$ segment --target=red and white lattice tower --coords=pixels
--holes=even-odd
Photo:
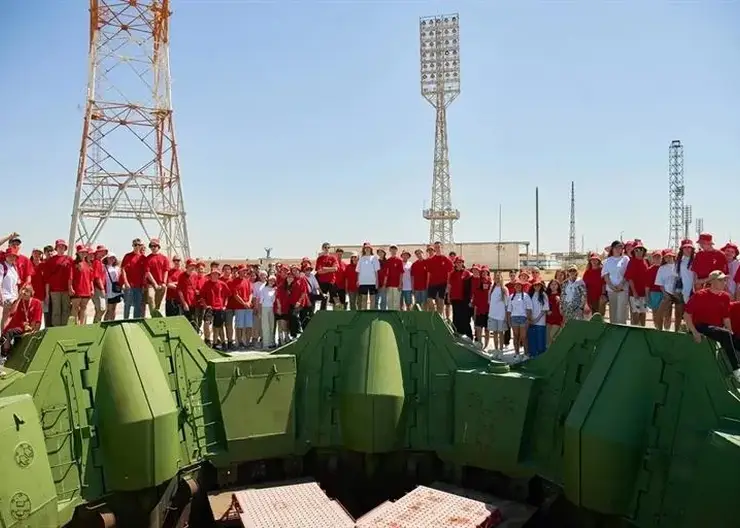
[[[190,255],[190,250],[173,123],[169,61],[169,0],[90,0],[89,63],[87,97],[69,240],[71,252],[76,243],[94,244],[109,220],[125,219],[137,221],[148,238],[159,237],[164,251],[169,254]],[[131,236],[139,234],[138,228]]]

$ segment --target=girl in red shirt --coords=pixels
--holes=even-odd
[[[605,282],[601,274],[602,263],[599,255],[592,252],[589,256],[589,260],[582,279],[586,287],[587,304],[592,314],[598,313],[603,316],[605,313],[606,305]]]
[[[480,271],[480,276],[473,282],[471,279],[472,289],[472,303],[474,315],[474,337],[476,342],[480,343],[482,342],[484,350],[488,348],[490,341],[490,335],[487,330],[491,287],[492,283],[489,267],[483,266]]]
[[[547,286],[546,292],[550,309],[546,316],[547,332],[547,344],[548,348],[562,329],[564,323],[564,319],[560,307],[560,282],[556,280],[551,280]]]
[[[87,256],[90,252],[90,248],[80,244],[76,246],[76,255],[69,283],[69,293],[71,300],[71,316],[74,317],[78,325],[82,325],[86,324],[86,308],[93,292],[93,268],[88,262]]]
[[[358,297],[358,275],[356,267],[357,268],[358,256],[353,254],[350,258],[350,262],[343,269],[341,277],[343,282],[343,286],[348,298],[349,306],[349,310],[358,310],[358,305],[357,301]]]

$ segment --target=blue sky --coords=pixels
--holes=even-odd
[[[641,238],[650,246],[664,246],[668,239],[668,144],[675,138],[684,142],[687,202],[719,241],[740,237],[737,209],[740,154],[740,4],[734,2],[592,1],[397,1],[273,2],[173,0],[171,60],[177,138],[192,248],[200,256],[262,256],[266,245],[279,257],[313,253],[324,239],[336,243],[425,241],[429,231],[420,211],[430,201],[435,113],[419,94],[418,16],[458,11],[461,19],[462,92],[448,112],[453,203],[463,214],[455,229],[456,241],[486,241],[498,238],[498,205],[503,203],[503,239],[534,240],[534,187],[540,188],[541,248],[566,251],[568,245],[570,180],[576,184],[578,246],[584,236],[586,248],[602,247],[616,237]],[[45,0],[41,2],[8,2],[0,19],[0,99],[4,104],[0,130],[0,175],[6,192],[16,191],[21,199],[3,199],[5,230],[20,230],[29,248],[68,234],[85,96],[88,15],[85,2]],[[139,231],[137,223],[110,224],[101,241],[121,252]]]

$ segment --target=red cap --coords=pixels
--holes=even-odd
[[[488,266],[484,265],[481,268],[481,272],[490,272],[490,268]]]
[[[674,259],[676,255],[672,249],[666,249],[662,251],[662,256],[665,257],[674,257]]]
[[[655,250],[650,254],[653,256],[663,256],[663,251],[661,250]]]
[[[597,260],[601,261],[601,256],[598,254],[594,252],[591,252],[589,255],[589,260]]]
[[[67,242],[63,239],[57,239],[55,243],[55,247],[57,247],[61,245],[65,247],[65,248],[69,246],[68,245]]]
[[[634,240],[629,240],[625,242],[624,243],[625,248],[627,246],[634,247],[636,243],[636,241]]]
[[[712,244],[713,242],[713,238],[711,234],[707,233],[703,233],[699,235],[698,241],[699,243],[703,243]]]
[[[158,238],[152,238],[149,242],[149,246],[153,246],[152,245],[159,247],[160,246],[160,242]]]
[[[301,260],[301,262],[302,264],[308,262],[312,261],[311,260],[311,259],[307,257],[303,257]]]
[[[75,249],[77,253],[86,252],[88,251],[88,247],[82,244],[77,244]]]
[[[186,267],[194,266],[196,265],[196,261],[191,258],[190,258],[186,260]]]
[[[722,247],[723,252],[729,249],[735,250],[734,251],[736,255],[740,254],[740,250],[739,250],[737,245],[731,242],[729,242]]]
[[[366,241],[367,242],[364,242],[362,247],[364,248],[365,247],[372,247],[370,243]]]
[[[694,249],[694,245],[692,241],[688,239],[684,239],[681,244],[680,249],[689,248],[690,248]]]
[[[35,248],[33,250],[32,248],[32,253],[43,253],[43,251],[41,249]]]
[[[97,246],[95,252],[108,252],[108,250],[103,244]]]

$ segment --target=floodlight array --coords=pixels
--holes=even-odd
[[[441,95],[447,98],[454,98],[460,91],[460,69],[459,14],[451,14],[420,18],[420,57],[421,93],[426,98],[432,100]]]

